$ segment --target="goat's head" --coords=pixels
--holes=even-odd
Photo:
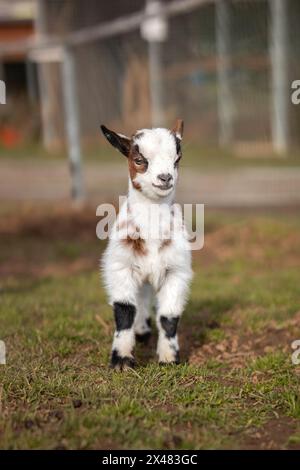
[[[101,128],[104,135],[111,144],[127,157],[130,177],[134,188],[140,191],[146,196],[152,199],[156,199],[164,197],[170,194],[174,189],[177,181],[179,161],[182,155],[181,150],[181,143],[183,132],[183,120],[177,120],[175,126],[172,131],[164,128],[143,129],[136,132],[131,138],[115,132],[102,125]]]

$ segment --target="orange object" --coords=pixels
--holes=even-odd
[[[3,146],[7,148],[11,148],[15,147],[19,145],[21,141],[21,135],[19,131],[12,127],[6,126],[1,129],[0,130],[0,141]]]

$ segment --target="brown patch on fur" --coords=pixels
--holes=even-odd
[[[170,246],[171,242],[171,239],[164,239],[161,244],[159,250],[161,250],[169,246]]]
[[[146,243],[144,239],[140,237],[136,238],[132,238],[132,237],[128,235],[126,239],[123,241],[125,245],[130,247],[133,250],[134,254],[141,256],[145,256],[147,254]]]
[[[145,160],[145,164],[137,165],[134,160],[140,156],[142,158],[139,153],[138,150],[138,146],[133,144],[132,142],[128,160],[129,174],[134,188],[140,191],[141,191],[141,187],[139,183],[135,182],[136,175],[139,173],[145,173],[147,169],[147,163]]]
[[[141,191],[141,185],[133,180],[132,181],[133,186],[136,190]]]

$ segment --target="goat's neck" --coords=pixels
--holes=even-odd
[[[156,206],[159,211],[159,207],[164,207],[168,206],[171,211],[171,207],[174,201],[174,190],[166,196],[158,199],[152,199],[145,196],[142,192],[138,190],[133,187],[131,181],[129,181],[128,198],[129,207],[133,208],[137,205],[142,206],[146,209],[150,207],[154,207]]]
[[[158,200],[153,200],[147,197],[129,184],[128,199],[128,208],[130,212],[130,216],[143,233],[144,229],[148,235],[152,229],[153,223],[158,224],[161,230],[169,227],[170,220],[172,216],[172,207],[174,196],[174,190],[167,196]]]

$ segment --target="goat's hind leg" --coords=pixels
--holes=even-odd
[[[134,326],[136,340],[142,343],[148,343],[151,336],[151,311],[153,292],[151,285],[148,283],[144,283],[139,289],[137,297],[137,313]]]

